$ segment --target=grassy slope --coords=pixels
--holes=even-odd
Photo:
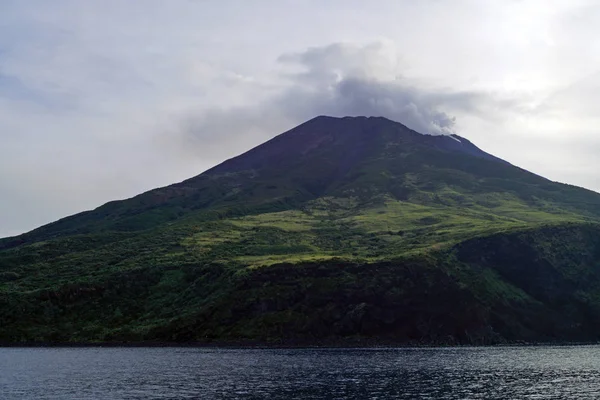
[[[183,263],[223,263],[245,267],[258,267],[275,263],[330,259],[334,257],[367,261],[385,260],[404,254],[445,248],[465,239],[501,231],[507,231],[545,224],[567,222],[585,222],[588,218],[564,210],[548,211],[532,208],[520,199],[507,194],[485,194],[471,197],[471,207],[458,207],[446,204],[445,196],[455,196],[450,188],[437,191],[438,202],[428,205],[394,199],[388,196],[370,199],[367,204],[361,204],[357,198],[324,197],[306,204],[300,209],[205,221],[194,216],[140,233],[110,232],[70,236],[21,246],[0,252],[2,274],[0,290],[37,289],[82,281],[144,266],[165,266]],[[487,206],[477,205],[481,197]],[[427,195],[423,192],[414,197]]]
[[[518,340],[597,340],[600,316],[600,228],[592,224],[567,224],[498,234],[467,240],[445,250],[365,263],[338,259],[314,262],[281,263],[259,268],[227,263],[182,262],[125,268],[31,291],[4,285],[0,298],[2,320],[0,339],[7,342],[30,341],[199,341],[203,342],[252,340],[261,342],[318,343],[352,342],[358,340],[403,343],[493,343]]]
[[[383,340],[406,342],[486,342],[530,338],[553,339],[528,327],[522,312],[538,313],[545,306],[525,289],[502,276],[493,266],[479,271],[480,261],[462,260],[464,254],[479,254],[475,249],[465,253],[464,243],[486,237],[510,237],[521,232],[542,232],[546,229],[565,229],[576,232],[586,226],[584,217],[566,211],[554,212],[528,209],[528,205],[514,196],[484,194],[486,201],[495,201],[498,206],[457,208],[443,204],[443,193],[453,193],[450,189],[438,192],[442,199],[440,204],[423,205],[394,199],[388,196],[371,200],[367,206],[355,198],[324,197],[306,204],[303,208],[208,221],[192,217],[141,233],[107,232],[66,237],[13,248],[0,253],[0,341],[84,341],[147,340],[180,341],[242,340],[315,342],[320,336],[332,341],[374,337]],[[577,296],[600,300],[593,286]],[[540,234],[541,239],[530,245],[551,247],[553,241]],[[497,332],[495,323],[517,325],[506,332]],[[497,304],[508,307],[500,316],[495,315]],[[323,330],[331,324],[336,325],[333,336]],[[546,309],[543,314],[552,322],[557,317]],[[574,238],[572,253],[582,244]],[[581,263],[583,270],[594,265]]]

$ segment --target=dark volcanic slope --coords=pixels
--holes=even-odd
[[[465,139],[458,136],[433,136],[420,134],[399,123],[380,117],[351,117],[339,118],[320,116],[306,122],[235,158],[228,160],[206,172],[208,174],[217,174],[282,167],[287,169],[302,162],[304,156],[316,156],[319,148],[328,156],[331,164],[335,165],[341,176],[352,166],[363,162],[367,158],[379,155],[392,143],[407,150],[417,145],[444,151],[463,153],[495,161],[505,162],[484,152]]]
[[[317,117],[191,179],[63,219],[20,236],[0,240],[0,342],[147,341],[245,341],[301,343],[346,343],[353,341],[408,343],[484,343],[523,340],[598,340],[600,315],[600,194],[554,182],[514,166],[483,151],[461,136],[424,136],[386,118],[345,118]]]

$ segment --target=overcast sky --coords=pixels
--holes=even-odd
[[[550,179],[600,191],[600,1],[558,0],[388,0],[294,0],[52,0],[0,0],[0,237],[18,234],[58,218],[191,177],[316,115],[382,115],[427,134],[458,133],[489,152]]]

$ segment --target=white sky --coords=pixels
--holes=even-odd
[[[384,115],[427,133],[457,132],[492,154],[551,179],[600,190],[600,55],[600,1],[554,0],[376,0],[371,2],[352,0],[222,0],[218,1],[186,0],[1,0],[0,5],[0,237],[17,234],[73,213],[188,178],[316,115]]]

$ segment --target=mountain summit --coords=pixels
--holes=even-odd
[[[382,117],[351,117],[337,118],[325,116],[319,116],[296,127],[255,148],[208,171],[208,173],[233,172],[252,169],[275,168],[282,165],[289,166],[297,165],[300,157],[319,157],[328,156],[329,164],[335,165],[342,174],[345,168],[350,168],[372,157],[378,157],[393,151],[405,152],[410,151],[416,146],[424,148],[432,148],[444,151],[465,153],[487,159],[500,160],[482,151],[465,139],[456,135],[448,136],[438,136],[424,135],[412,130],[401,124]]]
[[[0,339],[6,342],[57,341],[279,341],[310,344],[324,341],[371,340],[395,342],[489,342],[519,340],[596,340],[600,273],[596,262],[600,249],[600,195],[577,187],[556,183],[514,166],[479,149],[464,137],[423,135],[384,117],[320,117],[298,126],[245,153],[188,180],[68,217],[20,236],[0,240]]]

